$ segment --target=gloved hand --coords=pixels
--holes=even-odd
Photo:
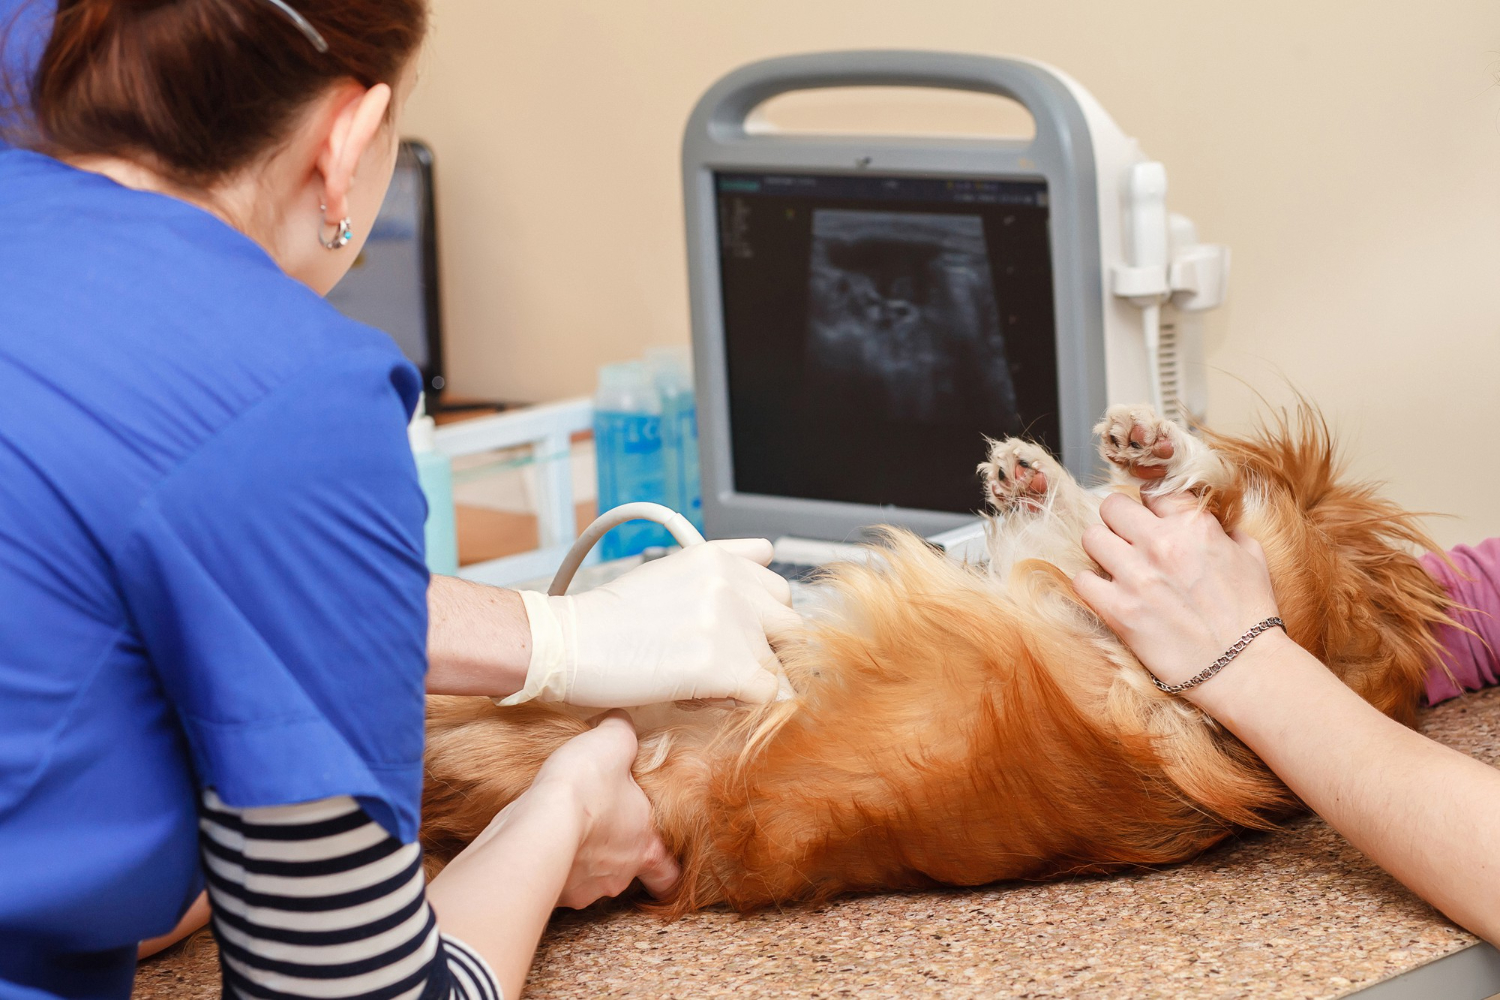
[[[779,663],[765,636],[801,619],[791,608],[790,584],[764,567],[772,557],[772,545],[762,538],[706,542],[644,565],[603,586],[569,598],[522,592],[531,630],[532,654],[524,688],[496,703],[507,706],[534,699],[597,708],[632,707],[662,702],[703,698],[729,698],[749,702],[766,702],[777,696]]]

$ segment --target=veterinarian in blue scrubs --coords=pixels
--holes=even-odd
[[[629,771],[637,747],[630,723],[615,715],[558,751],[526,794],[424,891],[418,847],[425,691],[503,696],[536,688],[537,616],[518,595],[427,576],[422,551],[425,510],[405,432],[421,383],[388,336],[342,317],[320,297],[352,263],[393,171],[399,113],[426,24],[422,0],[64,0],[30,89],[35,111],[21,148],[0,151],[0,1000],[128,997],[139,940],[169,932],[209,880],[228,986],[254,996],[428,997],[516,995],[551,907],[586,904],[640,880],[662,893],[677,877]],[[763,611],[768,543],[704,546],[627,575],[610,594],[611,613],[580,598],[568,613],[599,654],[553,644],[572,685],[550,691],[600,708],[684,691],[755,698],[769,680]]]

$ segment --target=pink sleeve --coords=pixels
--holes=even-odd
[[[1435,704],[1463,693],[1500,683],[1500,578],[1500,538],[1491,538],[1474,547],[1459,545],[1448,553],[1458,572],[1432,553],[1422,557],[1423,566],[1449,593],[1456,605],[1452,612],[1456,621],[1471,630],[1472,634],[1450,626],[1441,627],[1437,633],[1441,658],[1453,675],[1451,680],[1438,664],[1434,664],[1426,677],[1426,696],[1429,704]]]

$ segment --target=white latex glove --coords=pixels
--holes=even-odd
[[[632,707],[679,700],[732,698],[744,702],[766,702],[777,696],[779,662],[767,642],[767,632],[801,620],[790,608],[792,590],[785,579],[763,567],[772,559],[772,544],[762,538],[707,542],[642,565],[606,585],[569,598],[522,591],[531,631],[532,654],[524,688],[496,703],[507,706],[534,699],[597,708]]]

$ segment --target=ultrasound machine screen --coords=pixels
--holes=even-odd
[[[966,513],[982,506],[974,469],[985,453],[983,438],[1024,434],[1055,451],[1059,448],[1058,384],[1047,184],[1043,181],[902,177],[717,173],[715,177],[734,485],[737,492]]]
[[[347,274],[325,298],[347,316],[385,331],[396,341],[407,358],[423,372],[430,413],[444,385],[431,154],[423,144],[403,140],[388,191],[362,251]]]

